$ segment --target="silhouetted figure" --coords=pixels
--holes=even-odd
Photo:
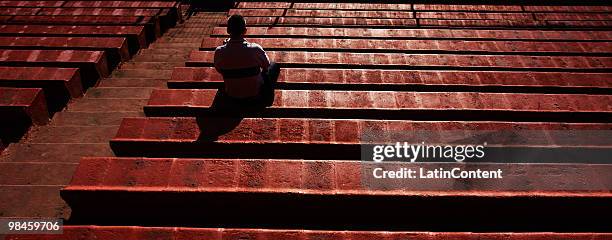
[[[225,85],[223,91],[225,97],[234,102],[248,104],[253,104],[262,103],[269,106],[273,101],[275,84],[280,72],[278,65],[270,61],[267,55],[261,46],[255,43],[249,43],[244,38],[247,31],[245,19],[240,15],[233,15],[228,18],[227,29],[230,38],[224,41],[224,45],[217,47],[215,51],[214,61],[214,65],[217,71],[223,75]]]

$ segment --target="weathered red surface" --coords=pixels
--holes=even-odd
[[[79,97],[83,95],[83,90],[78,68],[61,68],[39,67],[0,67],[0,86],[29,87],[45,88],[45,86],[50,87],[44,90],[47,94],[53,94],[53,90],[51,86],[56,84],[63,85],[66,92],[71,97]]]
[[[515,5],[493,5],[471,4],[460,5],[446,4],[414,4],[414,10],[421,11],[432,11],[430,10],[439,11],[476,11],[480,12],[497,11],[510,11],[508,12],[517,11],[522,11],[521,6]]]
[[[393,52],[401,51],[405,52],[432,51],[465,52],[486,53],[545,54],[573,53],[578,54],[612,53],[612,43],[608,42],[563,42],[509,41],[474,41],[452,40],[394,40],[372,39],[326,39],[304,38],[293,38],[289,41],[283,38],[248,38],[247,40],[265,47],[266,50],[312,50],[316,51],[327,50],[350,51],[369,50]],[[223,45],[223,41],[227,38],[206,38],[202,40],[201,50],[213,50],[218,46]]]
[[[127,42],[125,38],[113,37],[99,38],[101,37],[10,37],[0,37],[0,46],[11,49],[27,48],[38,47],[42,49],[55,49],[104,50],[108,52],[108,54],[118,57],[117,61],[125,61],[129,59],[130,55]]]
[[[40,12],[42,8],[0,8],[0,15],[35,15],[39,12]]]
[[[294,17],[245,17],[245,18],[251,26],[280,26],[284,25],[295,26],[339,26],[337,27],[346,26],[394,26],[398,27],[415,26],[417,25],[416,19],[400,18],[402,19],[394,18],[383,19],[381,18],[316,18]]]
[[[238,8],[289,8],[292,4],[288,2],[238,2],[237,7]]]
[[[523,20],[503,20],[499,19],[489,20],[464,20],[432,19],[419,19],[419,25],[422,26],[451,27],[574,27],[597,28],[606,28],[612,26],[612,21],[545,21]]]
[[[369,130],[384,130],[390,132],[398,132],[414,130],[455,130],[459,129],[472,130],[510,130],[514,129],[535,130],[561,130],[565,129],[586,130],[610,130],[610,124],[588,123],[544,123],[498,122],[422,121],[388,120],[315,119],[305,118],[293,119],[287,118],[246,118],[237,123],[217,140],[221,143],[289,143],[312,144],[316,143],[331,144],[359,144],[361,134]],[[112,142],[136,142],[183,143],[187,144],[198,141],[201,134],[208,134],[224,127],[224,121],[228,122],[233,119],[220,117],[216,123],[215,118],[205,119],[199,122],[194,118],[169,117],[167,118],[125,118]],[[551,141],[551,139],[539,139],[545,142]],[[147,151],[147,149],[133,149],[137,151]]]
[[[476,68],[480,70],[490,70],[513,69],[549,71],[586,70],[597,71],[606,70],[612,68],[612,57],[559,56],[551,56],[489,55],[463,55],[441,54],[411,54],[389,53],[363,53],[341,52],[292,52],[268,51],[267,54],[271,60],[286,66],[316,66],[320,64],[341,67],[352,66],[352,68],[378,68],[382,66],[402,68],[449,68],[453,69],[462,68],[469,70]],[[211,66],[214,58],[214,51],[193,51],[185,66]]]
[[[289,240],[314,239],[344,240],[401,239],[427,240],[436,239],[450,239],[473,240],[481,239],[502,240],[539,240],[543,239],[556,240],[572,239],[577,240],[604,240],[610,238],[612,234],[600,233],[443,233],[421,232],[398,232],[376,231],[332,231],[296,230],[248,229],[208,228],[182,228],[158,227],[154,228],[140,227],[98,226],[66,226],[62,235],[8,235],[5,240],[60,240],[95,239],[118,240],[147,239],[169,239],[181,240],[204,239],[210,240],[241,239],[285,239]]]
[[[383,110],[396,111],[396,115],[405,110],[429,110],[433,111],[454,110],[461,110],[531,112],[569,112],[573,113],[586,112],[593,112],[612,113],[612,96],[604,95],[552,94],[485,93],[463,92],[438,93],[416,92],[382,91],[336,91],[314,90],[276,90],[273,105],[267,110],[276,109],[281,113],[291,110],[302,109],[313,111],[326,109],[330,110],[351,109],[360,112],[371,110]],[[179,109],[197,108],[213,110],[217,90],[209,89],[203,90],[155,89],[152,94],[145,108],[164,108]]]
[[[556,6],[549,6],[543,5],[545,6],[524,6],[525,11],[542,12],[612,12],[612,6]]]
[[[84,63],[99,64],[104,57],[104,53],[100,51],[88,51],[66,50],[0,50],[0,61],[5,62],[54,62],[77,63]],[[107,71],[104,75],[108,74]]]
[[[559,220],[575,222],[570,216],[577,213],[591,224],[590,229],[600,229],[604,224],[595,220],[596,216],[604,216],[611,193],[607,190],[605,181],[592,182],[586,179],[598,179],[602,176],[607,176],[610,169],[584,165],[480,165],[481,170],[500,169],[508,175],[502,180],[454,181],[414,180],[399,179],[384,181],[369,177],[374,168],[397,169],[404,167],[434,169],[438,167],[456,167],[467,170],[473,169],[463,164],[423,164],[401,163],[386,165],[365,164],[357,161],[252,160],[216,159],[134,159],[99,158],[95,159],[83,159],[77,171],[73,182],[60,193],[74,208],[76,218],[87,212],[89,218],[110,219],[118,213],[127,214],[123,221],[143,222],[152,217],[162,218],[161,222],[179,222],[183,219],[201,219],[202,213],[210,218],[199,221],[221,223],[225,226],[238,223],[259,223],[261,213],[272,218],[264,222],[284,226],[341,226],[345,223],[370,224],[388,228],[404,224],[415,226],[430,226],[443,225],[437,229],[457,229],[457,225],[463,226],[480,223],[478,227],[500,224],[508,224],[525,227],[526,223],[533,224],[541,220],[540,228],[559,229],[569,223],[564,222],[554,227],[547,220]],[[453,220],[436,217],[452,211],[453,216],[461,216],[465,214],[484,215],[491,211],[514,217],[527,217],[523,222],[511,224],[512,218],[491,218],[484,223],[473,218],[463,218],[460,223],[450,224]],[[579,176],[587,172],[590,177],[566,179],[558,172]],[[384,219],[391,212],[398,215],[410,215],[411,218]],[[540,180],[525,184],[525,176],[540,175]],[[558,211],[557,204],[565,206],[563,213]],[[525,213],[514,210],[517,204]]]
[[[85,82],[84,86],[88,87],[93,85],[99,78],[108,76],[110,73],[106,55],[103,51],[60,50],[0,50],[0,64],[14,66],[37,66],[60,67],[70,67],[79,68],[82,75],[82,78]]]
[[[173,1],[68,1],[61,7],[74,7],[89,8],[87,7],[96,8],[176,8],[177,3]]]
[[[46,93],[40,97],[46,101],[50,113],[63,109],[71,98],[83,96],[83,90],[94,85],[100,77],[106,77],[119,62],[129,60],[131,54],[147,46],[147,41],[159,37],[160,29],[160,19],[164,19],[165,25],[180,20],[177,1],[102,1],[0,1],[0,22],[9,24],[0,26],[0,45],[6,50],[0,51],[0,64],[7,67],[0,67],[3,71],[0,75],[0,86],[7,87],[42,88]],[[17,131],[11,131],[10,142],[17,140],[28,126],[29,119],[17,113],[19,119],[14,118],[12,124]],[[122,25],[144,25],[142,26],[120,26]]]
[[[527,196],[561,196],[574,197],[587,196],[610,197],[612,193],[605,189],[607,184],[604,180],[612,169],[611,165],[558,164],[554,165],[544,164],[519,165],[513,164],[482,164],[478,167],[484,171],[502,169],[506,177],[499,180],[466,180],[460,183],[432,179],[418,180],[419,184],[401,185],[398,180],[389,188],[378,187],[365,184],[361,180],[376,181],[371,175],[375,168],[395,169],[408,168],[415,169],[420,167],[428,169],[451,168],[470,169],[463,164],[457,163],[407,163],[379,164],[356,161],[279,160],[246,159],[238,161],[234,159],[199,159],[161,158],[154,159],[140,158],[83,158],[75,173],[72,182],[62,191],[89,191],[104,190],[127,191],[184,191],[207,192],[277,192],[286,194],[361,195],[387,195],[404,196],[417,195],[440,196],[475,196],[482,197],[491,196],[504,197]],[[526,185],[522,185],[525,177],[533,175],[541,176],[538,180]],[[477,181],[478,189],[471,187]],[[563,172],[564,176],[550,173]]]
[[[160,9],[152,9],[124,8],[42,8],[37,15],[94,15],[105,15],[128,16],[155,16],[160,14]]]
[[[598,13],[534,13],[533,16],[535,19],[544,20],[582,20],[580,21],[589,20],[612,20],[612,16],[610,14]]]
[[[333,224],[334,215],[359,214],[348,202],[355,200],[367,211],[377,201],[389,201],[383,207],[410,209],[411,200],[424,197],[426,206],[415,204],[422,211],[436,210],[438,206],[448,206],[445,212],[462,211],[473,226],[492,224],[485,230],[494,231],[494,220],[514,221],[509,216],[526,217],[535,230],[553,221],[539,221],[538,218],[571,217],[585,226],[574,228],[603,230],[592,216],[605,214],[611,198],[607,180],[611,169],[608,165],[570,164],[480,164],[482,168],[504,167],[511,175],[500,181],[430,181],[420,187],[439,186],[441,191],[425,193],[413,188],[377,191],[361,188],[357,162],[329,160],[359,158],[360,136],[365,130],[397,131],[422,130],[519,130],[523,129],[570,130],[610,130],[610,59],[611,31],[557,30],[561,27],[598,28],[611,26],[610,6],[553,6],[341,3],[266,3],[240,2],[232,12],[253,16],[248,18],[249,28],[249,34],[269,51],[270,57],[284,66],[273,106],[261,111],[271,118],[230,118],[204,114],[194,118],[126,118],[111,144],[118,156],[212,157],[226,151],[225,159],[129,159],[107,158],[84,159],[65,196],[73,206],[75,221],[90,220],[96,223],[115,224],[120,217],[127,219],[194,222],[218,217],[236,221],[238,215],[259,224],[264,214],[286,214],[289,218],[276,220],[279,227],[283,220],[296,220],[290,207],[331,216],[318,220]],[[6,38],[6,47],[62,46],[69,48],[96,45],[90,37],[128,37],[131,46],[146,47],[144,29],[103,26],[57,26],[53,24],[136,24],[130,16],[169,15],[176,2],[152,1],[90,1],[42,2],[38,5],[13,1],[0,1],[4,13],[26,15],[0,21],[50,21],[43,26],[0,26],[0,35],[37,36],[33,38]],[[438,239],[608,239],[610,234],[494,233],[484,234],[462,233],[357,232],[247,229],[208,229],[101,227],[67,227],[65,235],[25,236],[34,239],[68,239],[87,238],[148,239],[158,237],[182,239],[205,238],[301,239],[318,238],[343,239]],[[213,104],[215,90],[156,90],[149,100],[148,115],[180,116],[191,109],[208,110]],[[496,111],[482,116],[489,119],[471,122],[450,120],[448,115],[431,115],[428,121],[390,120],[411,118],[396,113],[424,109],[431,113],[439,111]],[[175,81],[221,84],[221,77],[210,67],[176,69],[172,76]],[[86,113],[90,111],[140,109],[145,100],[74,103],[70,110]],[[82,139],[104,139],[113,127],[88,129],[89,136],[71,137],[71,131],[39,133],[40,138],[76,142]],[[0,73],[0,81],[38,81],[48,68],[40,68],[41,74]],[[243,160],[251,158],[279,158],[292,153],[296,156],[302,153],[319,156],[334,155],[321,161],[287,160]],[[499,114],[563,114],[562,118],[530,123],[519,121],[542,121],[525,115],[489,122]],[[211,66],[212,52],[193,52],[189,65]],[[292,196],[320,198],[335,204],[303,204],[291,205]],[[87,37],[88,41],[65,42],[46,40],[21,42],[48,37]],[[510,214],[483,223],[476,215],[487,216],[500,210]],[[489,205],[456,205],[482,198],[490,199]],[[90,121],[67,113],[64,124]],[[201,45],[208,51],[221,44],[221,38]],[[125,95],[128,90],[122,89],[99,95],[109,97]],[[322,223],[315,228],[346,229],[360,225],[336,227]],[[106,210],[112,218],[97,220],[94,216]],[[542,208],[550,210],[549,214],[527,216]],[[215,28],[215,36],[226,36],[225,27]],[[420,229],[440,229],[441,223],[434,220],[432,225]],[[172,218],[157,217],[157,211],[176,215]],[[54,82],[76,80],[61,74]],[[543,137],[540,143],[565,145]],[[449,197],[446,205],[436,203],[438,197]],[[39,56],[25,55],[21,59],[38,61]],[[91,121],[118,124],[104,117]],[[476,87],[457,92],[452,86]],[[410,89],[409,86],[436,86],[428,89]],[[146,75],[156,77],[157,70],[146,70]],[[82,149],[64,150],[69,156]],[[8,203],[17,206],[22,197]],[[168,54],[147,60],[159,61]],[[558,211],[560,205],[573,211]],[[548,186],[558,190],[539,191]],[[522,93],[526,85],[532,94]],[[0,57],[12,58],[10,51]],[[505,28],[492,31],[478,28]],[[143,66],[163,66],[163,62]],[[470,112],[457,117],[473,117]],[[594,191],[585,191],[590,187],[601,187]],[[599,123],[564,123],[560,122],[603,122]],[[518,203],[506,200],[522,198]],[[597,113],[583,118],[583,113]],[[215,226],[228,227],[220,221]],[[451,165],[425,164],[434,167]],[[187,25],[195,32],[201,29]],[[272,192],[274,197],[261,196]],[[398,88],[380,89],[392,85]],[[532,28],[516,30],[511,27]],[[322,208],[307,209],[310,205]]]
[[[413,18],[414,16],[412,12],[400,11],[364,11],[342,10],[316,10],[294,9],[284,10],[286,9],[231,9],[228,14],[239,14],[245,16],[249,16],[278,17],[282,16],[291,17],[307,17],[330,18],[336,18],[340,17],[345,18],[379,18],[383,19],[404,18]]]
[[[65,3],[65,1],[0,1],[0,6],[5,7],[58,7],[63,6],[61,5]]]
[[[146,41],[144,26],[73,26],[51,25],[0,25],[0,35],[14,35],[18,34],[22,36],[69,36],[102,37],[126,37],[132,41],[130,44],[135,44],[137,49],[147,46],[147,39]]]
[[[484,39],[488,41],[509,40],[604,40],[612,40],[612,32],[608,31],[571,31],[571,35],[566,31],[542,30],[517,30],[513,29],[503,30],[463,29],[382,29],[360,28],[328,28],[306,27],[285,27],[281,26],[267,27],[260,27],[254,26],[249,28],[249,36],[256,37],[263,36],[308,37],[312,38],[329,37],[356,37],[379,38],[391,39],[398,38],[407,39],[405,38],[428,39],[432,38],[463,39]],[[212,36],[227,36],[227,29],[222,27],[218,27],[213,30]]]
[[[575,73],[543,72],[471,71],[439,71],[417,70],[392,70],[370,69],[327,69],[293,68],[291,69],[282,69],[278,80],[278,84],[297,84],[301,83],[316,84],[333,84],[337,85],[348,84],[371,87],[386,85],[399,85],[403,86],[414,85],[439,85],[450,86],[454,85],[475,86],[522,86],[567,88],[574,87],[591,87],[607,89],[612,85],[612,73]],[[198,86],[216,86],[223,81],[222,76],[213,67],[178,67],[173,70],[172,79],[169,84],[192,83],[203,83]]]
[[[15,16],[8,22],[12,23],[31,24],[51,24],[74,25],[142,25],[147,23],[152,20],[151,17],[131,16]]]
[[[396,4],[374,3],[301,3],[293,3],[293,8],[298,9],[323,9],[346,10],[411,10],[411,4]],[[286,2],[240,2],[237,6],[237,8],[252,8],[256,9],[267,8],[289,8],[292,3]]]
[[[39,88],[6,88],[2,87],[0,90],[0,108],[6,112],[10,111],[19,113],[20,112],[25,114],[31,118],[33,124],[41,125],[46,124],[49,120],[49,116],[43,90]],[[9,115],[2,117],[9,120],[16,116]],[[3,126],[5,129],[7,126]]]
[[[545,22],[532,20],[528,19],[522,20],[490,19],[480,20],[471,20],[443,19],[419,19],[419,25],[422,26],[429,27],[433,26],[440,27],[498,27],[533,27],[544,26],[547,24]]]
[[[411,10],[411,4],[400,4],[378,3],[302,3],[296,2],[293,7],[297,9],[317,9],[354,10],[371,10],[369,11],[377,10],[401,10],[406,11]],[[247,2],[238,6],[239,8],[247,6]],[[258,3],[253,3],[247,7],[252,7],[252,5],[256,5]]]

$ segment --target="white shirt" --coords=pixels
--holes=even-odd
[[[228,39],[223,46],[216,47],[214,59],[214,65],[217,71],[224,75],[225,89],[226,93],[232,97],[241,98],[252,97],[258,95],[263,81],[261,74],[262,69],[266,71],[270,64],[269,58],[261,46],[254,43],[250,43],[243,39]]]

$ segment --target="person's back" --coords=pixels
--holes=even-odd
[[[219,47],[215,50],[214,63],[215,68],[223,75],[225,86],[225,93],[230,97],[241,99],[256,97],[260,95],[262,87],[265,84],[268,70],[271,64],[264,50],[258,44],[252,43],[248,43],[244,38],[246,31],[246,23],[243,17],[239,15],[233,15],[228,20],[228,32],[230,35],[230,39],[226,40],[225,44]]]

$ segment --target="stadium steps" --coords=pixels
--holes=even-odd
[[[443,231],[562,231],[566,228],[605,231],[606,224],[598,220],[609,212],[610,193],[607,189],[605,177],[611,169],[609,165],[570,165],[538,164],[526,165],[504,164],[481,164],[474,166],[457,163],[396,163],[392,165],[353,161],[301,160],[169,159],[127,158],[83,158],[71,183],[60,193],[74,211],[70,220],[80,224],[133,225],[212,226],[227,228],[244,228],[248,227],[294,229],[412,230],[427,229]],[[468,179],[444,181],[436,179],[422,179],[409,183],[402,179],[392,179],[392,185],[381,185],[370,174],[376,168],[392,171],[403,169],[450,169],[494,171],[501,168],[506,177],[498,180]],[[488,218],[486,222],[481,222],[491,211],[506,217],[502,218]],[[538,180],[525,185],[525,177],[539,175]],[[529,211],[531,217],[516,224],[515,219],[524,216]],[[406,216],[398,218],[388,218],[389,215]],[[565,211],[557,211],[561,205]],[[573,220],[577,216],[580,222]]]
[[[51,119],[47,118],[45,126],[32,126],[23,137],[18,136],[14,142],[2,141],[4,150],[0,154],[1,169],[0,183],[0,217],[40,217],[69,218],[71,210],[59,196],[59,190],[68,184],[81,157],[88,156],[110,157],[114,155],[108,143],[117,130],[122,119],[126,117],[143,117],[142,107],[146,102],[153,88],[165,86],[171,74],[149,74],[147,69],[156,64],[163,67],[163,62],[151,63],[141,56],[155,53],[144,51],[157,49],[154,41],[173,42],[173,38],[165,35],[156,40],[147,37],[146,29],[142,25],[120,22],[131,16],[144,19],[137,11],[130,15],[131,10],[113,12],[112,9],[133,9],[137,5],[144,9],[161,10],[153,4],[176,5],[176,1],[126,1],[91,2],[83,1],[64,1],[58,6],[52,1],[0,1],[0,8],[9,9],[14,5],[49,4],[45,9],[64,8],[61,4],[82,4],[85,11],[106,10],[97,12],[97,19],[117,23],[92,25],[87,22],[91,17],[81,15],[84,22],[50,22],[42,25],[26,22],[0,26],[2,43],[0,47],[5,52],[37,52],[42,54],[25,56],[19,66],[3,66],[0,76],[0,86],[28,90],[42,90],[49,103],[50,114],[55,113]],[[79,65],[72,69],[66,54],[95,51],[114,59],[115,63],[101,79],[87,79],[86,69]],[[172,46],[158,47],[167,50],[174,55],[189,55]],[[22,66],[36,58],[40,59],[40,66]],[[70,19],[65,15],[47,15],[49,19]],[[179,20],[173,17],[166,22],[169,27]],[[58,57],[42,55],[43,52],[59,53]],[[128,70],[130,77],[116,77]],[[2,123],[2,127],[15,127],[15,123],[9,124]],[[204,18],[201,25],[210,29],[213,25],[207,26]],[[48,65],[48,61],[55,61],[57,66]],[[200,44],[202,38],[193,40],[195,44]],[[111,4],[102,8],[94,4]],[[166,11],[167,17],[172,15],[171,11]],[[79,17],[71,17],[72,21],[77,21]],[[3,128],[0,135],[5,133]]]
[[[121,225],[184,226],[235,228],[284,229],[454,231],[549,231],[606,232],[606,227],[594,219],[601,213],[609,212],[609,165],[605,159],[574,159],[569,162],[531,158],[516,163],[497,157],[465,168],[504,168],[509,177],[501,182],[465,181],[433,181],[428,183],[391,186],[369,189],[362,185],[362,170],[369,165],[357,161],[361,156],[360,136],[368,130],[391,131],[428,130],[538,130],[546,133],[561,130],[610,130],[609,74],[612,63],[607,56],[609,36],[605,31],[592,29],[607,26],[597,11],[609,11],[604,7],[569,8],[564,10],[534,9],[513,5],[415,5],[300,3],[240,3],[232,12],[248,14],[249,36],[264,45],[270,58],[279,63],[283,69],[270,107],[240,108],[224,102],[216,90],[222,86],[221,76],[212,68],[213,49],[227,37],[223,23],[198,45],[189,43],[157,44],[199,49],[190,53],[184,67],[174,67],[167,89],[154,89],[144,109],[145,117],[125,117],[110,144],[117,158],[83,158],[71,184],[61,194],[73,208],[73,224],[117,225],[116,215],[123,216]],[[591,148],[593,143],[573,144],[542,137],[532,147]],[[415,216],[395,221],[381,219],[393,210]],[[459,216],[474,216],[460,223],[436,217],[448,215]],[[457,163],[421,163],[417,166],[439,167],[465,166]],[[514,217],[481,220],[492,212]],[[563,214],[554,206],[574,207]],[[198,33],[187,19],[188,33]],[[561,29],[553,20],[569,23]],[[506,235],[510,240],[530,237]],[[590,21],[603,21],[599,26],[590,26]],[[592,186],[584,179],[599,179]],[[520,224],[508,219],[525,218]],[[579,233],[570,233],[566,238],[579,237]],[[429,25],[441,25],[445,27],[427,29]],[[584,111],[596,114],[579,117]],[[263,221],[262,215],[273,216]]]
[[[148,99],[100,98],[86,96],[69,111],[85,115],[85,121],[66,121],[87,126],[53,126],[47,132],[87,131],[116,128],[116,135],[110,140],[111,154],[107,144],[91,143],[78,154],[68,149],[87,145],[85,142],[51,143],[66,150],[66,155],[51,150],[48,155],[80,162],[70,184],[62,190],[62,196],[73,208],[64,235],[45,235],[50,239],[103,238],[198,238],[220,239],[610,239],[606,224],[597,217],[610,215],[610,173],[607,162],[597,164],[549,162],[477,164],[483,168],[506,167],[511,174],[501,185],[499,181],[433,181],[432,185],[410,186],[396,191],[378,185],[379,190],[365,189],[362,185],[359,136],[363,129],[609,130],[609,73],[612,60],[605,56],[577,50],[577,48],[539,48],[524,42],[508,48],[462,45],[459,51],[440,45],[441,48],[423,48],[433,54],[369,51],[367,47],[331,50],[328,42],[354,38],[355,40],[381,40],[545,42],[544,45],[554,46],[555,41],[566,45],[606,45],[610,40],[608,21],[593,13],[612,11],[608,6],[432,5],[431,4],[258,3],[241,1],[236,8],[257,8],[274,14],[277,10],[265,9],[291,8],[291,13],[315,14],[306,16],[256,16],[248,22],[259,26],[248,29],[252,37],[290,42],[293,38],[314,39],[315,45],[294,48],[278,43],[282,50],[269,50],[270,57],[282,64],[284,71],[278,92],[431,94],[433,103],[464,108],[464,102],[452,97],[461,95],[508,96],[508,104],[491,99],[472,101],[480,109],[539,109],[541,107],[552,111],[591,109],[605,113],[604,118],[583,118],[579,123],[564,118],[556,122],[521,116],[514,121],[452,121],[442,118],[425,121],[393,120],[390,112],[379,119],[363,119],[361,112],[372,111],[373,106],[345,99],[356,107],[342,110],[355,115],[353,119],[338,119],[339,105],[322,106],[330,114],[326,118],[310,118],[303,115],[286,118],[280,110],[272,116],[178,118],[180,114],[168,109],[161,111],[165,117],[153,117],[152,111],[143,115],[143,106],[158,103],[208,110],[220,77],[211,73],[212,45],[202,45],[226,37],[222,15],[200,13],[186,21],[185,26],[168,30],[163,40],[150,45],[151,48],[179,50],[188,55],[185,67],[176,67],[174,70],[141,69],[135,65],[112,73],[112,84],[127,85],[127,79],[170,79],[187,84],[213,82],[213,85],[182,85],[183,90],[152,90],[155,92],[184,95],[184,99],[150,96]],[[45,154],[45,145],[13,145],[23,157]],[[430,82],[435,88],[391,88],[390,85],[404,85],[404,76],[423,71],[423,78],[412,78],[412,85],[428,85]],[[411,18],[379,19],[373,9],[389,12],[406,11]],[[291,106],[313,111],[301,94],[291,95]],[[157,56],[133,58],[133,61],[162,59],[175,53],[157,52]],[[91,112],[102,114],[118,110],[129,114],[117,114],[106,117],[86,115]],[[507,17],[540,14],[538,19],[499,19]],[[422,163],[429,166],[474,166],[454,163]],[[99,96],[122,95],[126,92],[101,90]],[[448,85],[472,86],[455,93],[456,88],[444,89]],[[214,18],[215,29],[199,25]],[[381,218],[401,213],[399,222]],[[355,15],[343,18],[333,15],[341,11]],[[212,33],[211,38],[190,41]],[[522,97],[523,104],[509,104]],[[558,14],[560,12],[576,13],[576,16]],[[141,97],[149,90],[134,93]],[[75,160],[77,155],[91,157]],[[496,85],[488,90],[482,85]],[[195,51],[188,53],[183,51],[190,48]],[[433,185],[441,191],[431,191]]]

